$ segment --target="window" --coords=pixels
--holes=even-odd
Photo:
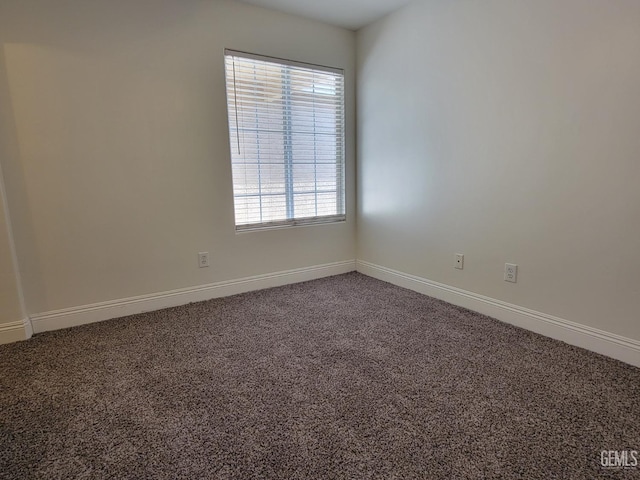
[[[225,50],[225,67],[236,229],[319,223],[345,220],[344,165],[344,77],[343,70],[300,63]]]

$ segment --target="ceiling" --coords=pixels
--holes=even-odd
[[[353,30],[358,29],[409,3],[412,0],[241,0],[242,2],[310,18]]]

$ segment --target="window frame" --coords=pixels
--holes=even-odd
[[[340,146],[340,154],[336,156],[335,164],[336,172],[336,211],[343,213],[306,217],[295,217],[295,210],[287,199],[287,216],[292,215],[291,217],[279,220],[257,222],[242,224],[238,224],[236,198],[242,195],[236,195],[235,184],[232,184],[234,212],[234,221],[236,233],[259,230],[341,223],[346,222],[347,203],[346,186],[346,105],[345,76],[344,69],[274,57],[225,48],[224,52],[225,72],[225,88],[227,112],[227,127],[229,142],[230,161],[233,175],[233,148],[234,138],[232,132],[232,124],[237,121],[237,102],[235,97],[233,103],[236,109],[236,120],[233,119],[230,95],[230,91],[236,89],[235,72],[230,75],[227,62],[227,57],[236,57],[270,63],[274,65],[296,67],[323,73],[331,73],[339,76],[341,81],[341,106],[335,111],[342,116],[336,119],[336,126],[339,130],[336,134],[336,146]],[[287,159],[291,162],[288,166],[292,167],[295,163],[292,157],[286,158],[292,153],[283,145],[285,150],[283,161],[285,165],[285,196],[293,198],[294,193],[292,180],[287,180]],[[323,193],[316,188],[310,193]],[[239,143],[237,135],[238,127],[236,127],[236,139]],[[262,198],[261,193],[255,197]],[[316,198],[315,207],[319,205]],[[314,130],[313,136],[317,135]],[[231,80],[231,89],[229,84]]]

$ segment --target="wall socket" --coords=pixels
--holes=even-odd
[[[200,268],[209,267],[209,252],[199,252],[198,255],[198,264]]]
[[[504,280],[508,282],[516,283],[517,279],[518,265],[514,264],[505,263],[504,274]]]
[[[464,255],[462,254],[455,254],[454,263],[454,267],[457,269],[463,269],[464,263]]]

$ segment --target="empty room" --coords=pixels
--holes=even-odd
[[[640,479],[640,4],[627,0],[0,0],[0,479]]]

